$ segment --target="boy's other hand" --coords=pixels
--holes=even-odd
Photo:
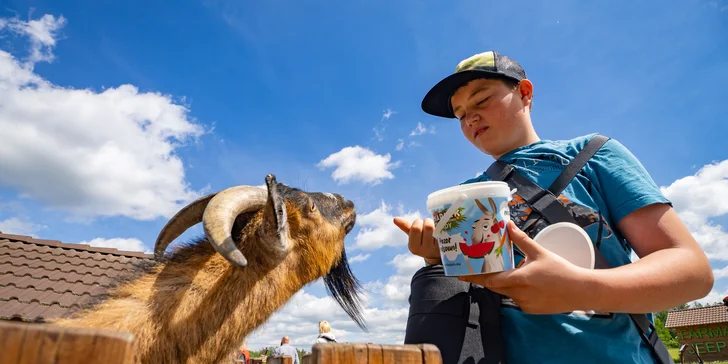
[[[433,236],[435,226],[434,222],[431,218],[427,218],[423,221],[422,219],[416,219],[410,225],[409,221],[401,217],[395,217],[393,221],[396,226],[406,234],[408,234],[409,239],[408,244],[408,248],[412,254],[422,257],[430,264],[441,264],[439,248],[437,242]]]
[[[558,255],[542,247],[516,226],[513,221],[509,221],[507,225],[508,233],[512,241],[526,256],[525,263],[518,268],[490,274],[458,277],[460,280],[481,285],[491,290],[509,297],[520,306],[524,312],[535,314],[552,314],[570,312],[576,310],[589,310],[589,296],[592,270],[588,270],[575,265]]]

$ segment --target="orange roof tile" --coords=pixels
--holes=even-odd
[[[83,244],[65,244],[56,240],[35,239],[27,236],[0,233],[0,319],[40,322],[64,316],[76,310],[101,299],[119,282],[134,274],[134,267],[153,263],[153,255],[139,252],[121,251],[111,248],[98,248]]]
[[[690,308],[682,310],[669,311],[667,317],[665,325],[666,328],[702,325],[718,323],[728,323],[728,308],[724,305],[715,305],[711,306],[696,308]]]

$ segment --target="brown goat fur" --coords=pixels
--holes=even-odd
[[[236,346],[253,330],[266,322],[268,318],[306,284],[323,277],[329,292],[351,317],[364,329],[359,312],[357,290],[361,287],[349,270],[344,249],[344,237],[352,227],[342,228],[343,215],[353,214],[353,203],[338,211],[330,205],[326,211],[311,210],[312,202],[332,197],[311,198],[311,194],[292,189],[285,190],[287,217],[291,247],[287,255],[281,258],[259,243],[257,234],[264,218],[265,209],[238,215],[233,226],[232,236],[238,248],[248,258],[249,266],[242,268],[232,265],[210,245],[205,237],[179,247],[153,267],[139,268],[140,276],[117,287],[107,299],[71,317],[58,320],[55,325],[127,331],[134,334],[136,344],[135,361],[146,363],[214,363],[228,361]]]

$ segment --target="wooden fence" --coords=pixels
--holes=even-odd
[[[336,343],[318,343],[313,346],[311,353],[304,356],[301,364],[332,364],[337,363],[346,364],[442,364],[441,355],[436,346],[430,344],[408,345],[353,344]],[[267,357],[267,364],[293,364],[292,357],[288,356]],[[262,364],[263,360],[259,358],[253,358],[252,364]]]
[[[114,331],[59,327],[41,324],[32,324],[0,320],[0,364],[76,364],[80,363],[133,364],[134,340],[130,333]],[[344,343],[316,343],[312,349],[312,353],[305,355],[301,364],[442,364],[440,353],[436,346],[430,344],[412,345],[392,345]],[[267,364],[293,364],[292,357],[288,356],[267,357]],[[252,364],[263,364],[262,359],[253,357]]]
[[[129,364],[133,363],[134,343],[133,337],[130,333],[104,330],[96,330],[77,328],[65,328],[40,324],[31,324],[0,320],[0,364],[71,364],[95,362],[109,364]]]

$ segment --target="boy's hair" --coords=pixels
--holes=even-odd
[[[496,77],[496,79],[498,79],[502,81],[505,85],[508,88],[512,91],[519,86],[520,82],[508,77]],[[529,105],[529,112],[533,111],[532,110],[533,104],[533,97]]]

